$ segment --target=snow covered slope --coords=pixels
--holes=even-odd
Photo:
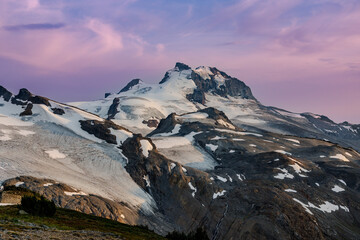
[[[253,96],[249,87],[243,82],[215,68],[207,67],[200,67],[193,69],[183,63],[177,63],[175,67],[167,72],[159,84],[147,84],[138,79],[134,79],[118,93],[111,94],[101,100],[86,102],[76,102],[71,104],[105,118],[113,119],[114,122],[119,123],[137,133],[147,134],[155,129],[160,120],[172,113],[181,114],[194,111],[208,107],[213,107],[224,112],[236,126],[260,132],[267,131],[283,134],[324,139],[360,150],[360,126],[347,123],[336,124],[327,117],[309,113],[294,113],[278,108],[264,106]]]
[[[142,209],[146,212],[151,212],[154,204],[151,196],[138,186],[127,173],[124,167],[127,161],[118,147],[124,141],[133,134],[129,131],[119,126],[113,126],[103,119],[93,114],[68,105],[63,104],[41,97],[33,95],[25,89],[21,89],[19,94],[15,96],[0,86],[0,181],[19,176],[25,175],[42,178],[50,178],[69,185],[88,194],[95,194],[113,200],[126,203],[135,210]],[[110,133],[105,136],[94,134],[84,130],[87,122],[95,126],[110,126],[105,132]],[[107,144],[112,139],[116,139],[112,144]]]

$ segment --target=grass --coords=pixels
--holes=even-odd
[[[85,214],[75,211],[61,208],[57,208],[56,214],[52,217],[43,217],[28,215],[20,215],[18,206],[2,206],[0,209],[0,220],[6,220],[4,224],[0,222],[0,227],[4,228],[8,230],[20,231],[26,227],[16,224],[21,221],[38,225],[43,225],[60,230],[83,230],[96,231],[116,234],[124,238],[137,240],[144,239],[166,239],[143,227],[137,226],[132,226],[120,223],[119,222],[103,218]]]

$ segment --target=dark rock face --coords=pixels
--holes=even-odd
[[[187,65],[183,63],[177,62],[175,66],[176,69],[177,67],[178,71],[188,70],[191,70],[191,68]]]
[[[142,123],[147,125],[148,127],[152,128],[156,128],[158,126],[159,122],[159,121],[155,119],[152,119],[148,120],[143,120],[143,121]]]
[[[110,130],[101,122],[93,120],[88,120],[84,121],[80,120],[81,127],[82,129],[90,134],[92,134],[101,139],[106,141],[107,143],[116,144],[117,144],[116,137],[115,135],[112,135]]]
[[[33,105],[34,104],[28,103],[28,105],[27,105],[25,110],[21,113],[20,112],[20,116],[25,116],[32,115],[32,111]]]
[[[7,103],[10,99],[12,95],[12,93],[10,92],[5,88],[1,86],[0,87],[0,97],[3,97],[6,102],[7,100]]]
[[[106,98],[112,94],[110,93],[105,93],[105,96],[104,97]]]
[[[14,104],[19,105],[24,105],[28,104],[24,101],[29,101],[33,103],[34,104],[43,104],[47,106],[51,106],[50,102],[49,104],[49,99],[39,96],[33,96],[27,89],[23,88],[19,90],[19,93],[10,101]]]
[[[130,81],[125,87],[121,89],[119,93],[125,92],[129,90],[134,86],[137,85],[142,82],[141,79],[134,79]]]
[[[252,94],[251,89],[243,82],[235,78],[231,77],[225,73],[220,71],[215,68],[209,68],[214,75],[210,75],[210,79],[204,79],[194,71],[191,76],[197,87],[197,90],[204,92],[210,92],[218,95],[224,97],[231,96],[236,97],[240,97],[245,99],[249,99],[256,100],[256,99]],[[220,75],[225,79],[224,84],[219,86],[215,79],[215,75]]]
[[[224,112],[218,110],[212,107],[210,107],[197,111],[200,112],[207,113],[211,119],[217,120],[221,119],[228,123],[232,124],[232,123],[224,113]]]
[[[163,84],[164,83],[168,80],[170,76],[168,72],[166,72],[163,78],[159,83],[159,84]]]
[[[190,101],[191,101],[199,103],[204,105],[206,101],[205,95],[203,91],[196,89],[195,88],[192,94],[189,94],[185,97]]]
[[[23,89],[20,89],[18,94],[14,97],[16,98],[24,101],[30,100],[28,99],[33,95],[25,88],[21,88]]]
[[[178,62],[177,62],[175,66],[174,70],[180,72],[186,70],[191,70],[191,69],[188,65]],[[160,82],[159,84],[162,84],[166,82],[169,78],[170,77],[169,72],[166,72],[163,78]]]
[[[128,130],[122,127],[117,125],[111,121],[107,120],[102,121],[104,122],[93,120],[80,120],[81,128],[85,131],[103,140],[104,140],[108,143],[113,144],[117,144],[116,136],[111,134],[110,128],[114,129],[115,130],[123,130],[128,131]]]
[[[139,221],[137,212],[132,210],[128,206],[123,203],[117,202],[94,195],[68,195],[64,192],[79,192],[68,185],[49,179],[43,179],[27,176],[21,176],[19,177],[7,180],[3,183],[4,187],[13,186],[20,181],[25,183],[21,185],[21,188],[25,188],[42,195],[46,198],[53,200],[58,207],[60,207],[74,210],[89,214],[106,218],[133,225],[138,224]],[[126,218],[121,217],[122,213]]]
[[[143,169],[140,175],[146,174],[152,183],[145,188],[152,195],[171,223],[187,233],[193,226],[204,226],[211,239],[357,239],[360,235],[360,221],[358,216],[360,212],[359,198],[360,174],[360,154],[351,149],[345,149],[335,144],[315,139],[291,137],[292,141],[288,140],[289,136],[267,133],[259,134],[248,132],[236,133],[239,129],[228,131],[212,125],[206,120],[200,121],[196,119],[192,122],[180,122],[174,113],[159,124],[158,129],[149,134],[158,133],[167,133],[172,130],[174,125],[181,124],[180,131],[175,136],[185,136],[195,132],[194,144],[202,148],[210,154],[218,164],[213,170],[199,171],[183,165],[187,170],[181,180],[172,180],[177,172],[178,162],[172,171],[165,167],[172,161],[161,155],[161,149],[151,152],[148,158],[138,158],[129,154],[137,150],[130,150],[126,155],[131,163],[128,170],[131,176],[136,175],[136,169]],[[213,108],[200,110],[208,114],[210,119],[228,119],[223,113]],[[344,166],[344,162],[328,157],[340,152],[356,156]],[[123,148],[137,145],[135,140],[130,141]],[[196,190],[192,192],[191,188],[185,184],[187,179]],[[224,195],[214,198],[213,194],[224,191]],[[336,192],[333,186],[341,186],[344,190]],[[275,149],[287,149],[283,153],[273,152]],[[139,184],[145,184],[141,176],[137,176]],[[169,201],[173,207],[173,211],[166,208]],[[209,149],[208,144],[217,146],[216,150]],[[202,208],[206,208],[206,214],[201,213]],[[193,198],[184,197],[193,193]],[[188,215],[188,208],[194,215]],[[187,225],[191,218],[192,226]],[[175,218],[170,212],[176,212]],[[171,189],[177,188],[175,194]],[[234,138],[242,138],[235,142]],[[292,144],[298,140],[299,144]],[[175,206],[179,206],[180,212]],[[171,185],[175,182],[176,186]]]
[[[118,107],[120,103],[120,99],[119,98],[115,98],[114,97],[113,102],[109,108],[108,113],[108,118],[109,120],[114,118],[117,113],[119,113],[118,108]]]
[[[34,104],[42,104],[47,106],[51,106],[51,104],[50,104],[48,99],[44,97],[38,96],[34,96],[28,99]]]
[[[61,115],[65,114],[65,111],[63,109],[59,108],[51,108],[54,114]]]
[[[155,130],[148,135],[150,136],[154,135],[158,133],[170,132],[175,126],[177,122],[175,118],[176,114],[175,113],[171,113],[166,119],[162,119]]]
[[[140,140],[143,139],[140,135],[134,135],[134,137],[126,140],[121,148],[122,148],[124,155],[130,160],[126,168],[129,173],[136,183],[146,191],[151,194],[156,201],[160,212],[165,215],[167,219],[175,229],[184,231],[193,230],[200,225],[198,222],[193,223],[194,217],[205,217],[206,213],[205,208],[201,206],[201,203],[192,197],[188,184],[193,178],[185,175],[184,171],[179,164],[174,163],[163,156],[157,153],[156,149],[152,150],[147,158],[141,154],[141,147]],[[206,181],[206,175],[190,168],[188,174],[191,175],[190,171],[198,174],[201,179],[199,182]],[[193,203],[185,208],[181,203]],[[204,188],[204,193],[211,191],[211,188],[207,189]],[[171,169],[170,165],[172,163],[177,166]],[[148,176],[148,182],[144,180],[144,176]],[[175,217],[172,213],[176,215]]]

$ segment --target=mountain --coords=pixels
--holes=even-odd
[[[70,104],[63,104],[44,97],[37,96],[22,88],[16,96],[0,86],[0,180],[2,185],[28,189],[41,194],[54,201],[58,206],[113,219],[128,224],[146,225],[163,236],[174,230],[187,233],[200,227],[205,230],[210,239],[360,239],[360,153],[352,145],[356,146],[357,127],[348,123],[336,124],[326,117],[313,114],[297,114],[271,107],[264,106],[253,96],[249,87],[215,68],[201,67],[194,70],[184,64],[177,63],[174,69],[168,71],[159,84],[147,84],[138,79],[134,80],[118,93],[107,95],[103,100]],[[331,126],[343,128],[344,135],[333,135],[321,130]],[[355,140],[345,137],[346,130]]]
[[[200,67],[193,69],[182,63],[176,63],[175,67],[167,72],[159,84],[147,84],[139,79],[134,79],[118,93],[109,95],[104,99],[95,101],[70,103],[73,105],[91,112],[120,124],[135,132],[147,134],[155,129],[160,120],[172,113],[182,114],[209,107],[213,107],[224,112],[236,126],[261,133],[264,131],[288,135],[315,138],[338,143],[344,146],[360,150],[360,132],[359,125],[344,123],[337,124],[325,116],[309,113],[295,113],[275,107],[269,107],[261,104],[253,95],[250,88],[243,82],[213,67]]]
[[[42,97],[31,94],[28,90],[22,88],[16,96],[0,86],[0,182],[19,176],[29,176],[44,179],[52,179],[51,185],[57,182],[70,186],[63,187],[53,195],[49,195],[53,199],[61,197],[58,201],[59,206],[68,207],[79,210],[84,209],[92,213],[101,212],[101,216],[112,218],[124,223],[137,224],[142,224],[138,214],[151,212],[155,203],[151,196],[135,183],[124,168],[127,160],[118,147],[121,142],[133,135],[130,131],[100,117],[77,108]],[[74,198],[83,198],[82,202],[89,202],[84,205],[78,203],[74,204]],[[111,211],[106,208],[95,210],[98,205],[107,206]],[[55,191],[45,184],[44,189]],[[99,198],[100,196],[112,201],[106,201]],[[92,195],[99,196],[94,198],[89,200]],[[125,218],[119,218],[122,213]],[[17,182],[26,182],[21,179]],[[94,205],[87,206],[90,202]],[[118,213],[116,217],[113,213]]]

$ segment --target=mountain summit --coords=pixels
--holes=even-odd
[[[231,96],[232,97],[240,97],[245,99],[249,99],[256,100],[252,93],[250,88],[243,82],[237,79],[230,76],[214,67],[206,67],[202,66],[197,68],[193,70],[187,65],[183,63],[178,62],[172,70],[167,71],[164,77],[159,84],[163,84],[170,80],[173,72],[179,72],[187,71],[188,75],[185,80],[191,80],[195,83],[196,87],[193,92],[187,95],[188,100],[203,104],[205,104],[206,100],[205,93],[209,93],[216,94],[223,97]]]

